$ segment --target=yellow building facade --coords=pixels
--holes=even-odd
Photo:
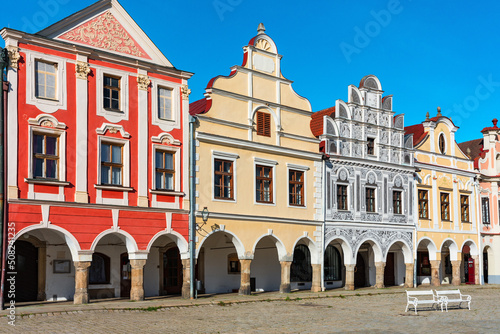
[[[455,140],[455,134],[458,129],[449,118],[442,116],[439,107],[437,117],[429,118],[429,114],[423,123],[411,126],[405,128],[407,134],[413,134],[418,183],[415,196],[418,215],[417,220],[416,269],[417,284],[429,284],[435,286],[446,284],[458,285],[462,283],[479,284],[480,270],[478,227],[479,216],[478,207],[478,185],[472,162],[460,149]]]
[[[312,112],[310,102],[294,92],[291,82],[281,74],[281,57],[274,42],[265,32],[265,27],[261,24],[256,35],[243,49],[244,60],[242,66],[232,66],[230,76],[219,76],[209,80],[204,99],[191,103],[190,114],[197,119],[195,132],[196,148],[196,220],[198,227],[196,241],[196,274],[199,291],[209,293],[237,292],[248,295],[251,291],[289,291],[296,288],[321,290],[322,209],[321,156],[318,152],[319,140],[309,131],[309,122]]]

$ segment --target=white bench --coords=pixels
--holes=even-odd
[[[407,301],[406,312],[408,311],[409,306],[413,306],[416,314],[417,314],[417,305],[431,305],[432,309],[435,305],[440,304],[440,301],[433,292],[432,290],[418,290],[410,291],[406,290],[407,297]]]
[[[462,294],[459,289],[454,289],[456,290],[435,290],[437,298],[439,299],[441,307],[441,311],[443,311],[443,305],[445,308],[447,313],[448,311],[448,304],[451,303],[459,303],[459,308],[461,307],[461,303],[466,303],[468,304],[468,308],[470,311],[471,296]]]

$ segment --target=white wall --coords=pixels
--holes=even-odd
[[[98,245],[95,251],[106,255],[110,258],[110,284],[89,284],[89,290],[96,289],[106,289],[113,288],[115,292],[115,297],[120,297],[120,285],[121,277],[120,258],[121,254],[127,252],[126,246],[108,245]]]
[[[60,301],[73,300],[75,291],[75,270],[70,251],[67,246],[50,246],[51,242],[49,240],[46,252],[46,299],[49,301]],[[71,272],[69,273],[53,273],[53,260],[71,260],[70,268]],[[39,273],[39,275],[43,275],[43,273]]]
[[[279,262],[278,254],[276,248],[268,248],[269,246],[265,245],[264,242],[260,242],[257,247],[251,265],[251,271],[250,278],[254,277],[256,282],[256,291],[279,291],[281,280],[281,266]],[[263,247],[265,249],[259,249],[259,247]]]
[[[204,285],[206,293],[226,293],[231,292],[235,289],[239,289],[241,279],[240,274],[228,274],[228,269],[227,258],[229,254],[236,253],[236,248],[210,250],[207,246],[205,249],[205,270]]]
[[[159,275],[161,268],[162,264],[159,260],[159,256],[160,257],[158,248],[152,248],[150,254],[149,252],[148,258],[144,267],[144,292],[146,297],[153,296],[157,296],[160,294],[159,289]]]

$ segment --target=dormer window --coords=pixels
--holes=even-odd
[[[442,132],[439,136],[438,142],[439,152],[442,154],[446,154],[446,141],[443,133]]]
[[[257,122],[257,135],[265,136],[270,137],[270,114],[258,111],[256,114]]]

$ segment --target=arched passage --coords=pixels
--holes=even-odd
[[[483,252],[483,280],[485,284],[489,284],[494,283],[494,280],[490,280],[490,274],[496,272],[495,260],[494,253],[492,247],[488,245],[484,247]]]
[[[281,273],[280,258],[286,255],[283,244],[276,237],[267,235],[258,240],[254,248],[254,257],[251,264],[251,286],[256,291],[277,291],[280,289],[281,277]],[[281,248],[281,253],[285,253],[285,255],[279,255]]]
[[[354,287],[359,288],[369,286],[375,286],[378,283],[383,286],[383,279],[381,283],[377,281],[377,269],[376,265],[382,263],[382,254],[380,246],[374,240],[366,240],[361,243],[356,252],[356,262],[354,272]],[[383,273],[380,277],[382,277]]]
[[[293,258],[291,266],[290,277],[291,289],[311,289],[311,291],[320,291],[321,287],[321,265],[319,262],[319,256],[316,244],[308,237],[301,237],[295,244],[293,252]]]
[[[386,255],[384,274],[384,286],[399,286],[406,283],[408,287],[413,285],[413,261],[410,247],[404,241],[395,241],[389,248]]]
[[[241,284],[241,278],[242,268],[240,260],[245,260],[245,250],[240,240],[235,235],[228,231],[221,231],[220,230],[211,233],[204,238],[198,247],[197,254],[197,278],[201,283],[201,289],[200,293],[225,293],[238,292]]]
[[[416,271],[417,277],[417,284],[424,285],[430,285],[432,281],[432,263],[437,263],[437,247],[431,239],[426,238],[422,238],[418,243],[417,248],[417,267]],[[439,268],[437,269],[437,275],[439,275]],[[437,278],[437,282],[439,285],[439,276]]]
[[[458,269],[455,269],[456,273],[457,274],[453,275],[453,269],[454,265],[460,267],[460,265],[456,262],[458,259],[458,247],[453,239],[446,239],[442,244],[440,251],[441,255],[440,276],[441,284],[452,284],[459,285],[459,280],[458,278],[459,274]],[[455,281],[452,280],[455,276]]]
[[[470,240],[466,240],[463,244],[461,251],[462,258],[461,275],[461,282],[469,284],[479,284],[480,270],[480,260],[479,255],[478,248],[474,241]]]
[[[324,254],[324,273],[323,271],[325,288],[328,289],[343,287],[345,284],[345,280],[346,272],[344,264],[351,264],[352,253],[351,249],[346,241],[340,238],[336,238],[328,242]]]

